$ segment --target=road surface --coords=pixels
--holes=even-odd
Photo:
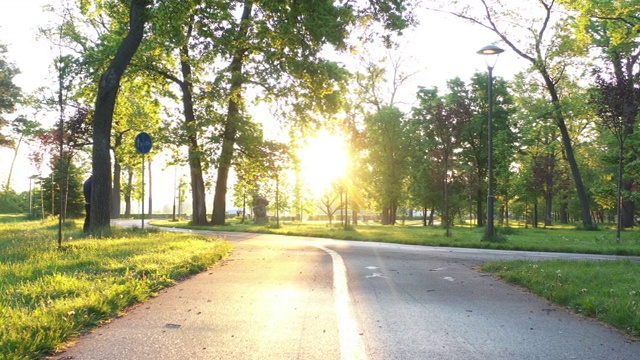
[[[572,314],[541,299],[475,270],[476,266],[489,260],[526,258],[533,260],[571,255],[424,247],[391,244],[365,243],[255,234],[217,233],[234,244],[235,249],[229,258],[214,267],[164,291],[158,296],[129,310],[127,314],[81,337],[65,352],[57,355],[55,359],[640,359],[640,343],[629,340],[624,335],[597,322]]]

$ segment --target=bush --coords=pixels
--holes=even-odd
[[[7,191],[0,193],[0,213],[7,214],[17,214],[25,212],[25,203],[21,195],[17,194],[12,191]]]

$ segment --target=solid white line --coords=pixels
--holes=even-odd
[[[351,309],[351,300],[349,294],[346,267],[342,258],[337,252],[317,244],[309,243],[309,244],[326,252],[331,256],[333,264],[333,277],[334,295],[341,352],[341,359],[346,360],[359,359],[366,360],[367,356],[364,343],[360,334],[356,320]]]

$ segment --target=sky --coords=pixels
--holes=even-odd
[[[457,76],[467,82],[476,71],[486,71],[486,66],[483,58],[475,52],[487,44],[496,43],[497,37],[492,33],[482,28],[465,23],[441,13],[419,10],[418,17],[421,24],[416,28],[405,32],[400,49],[401,57],[404,64],[402,71],[414,74],[406,84],[402,86],[396,99],[404,104],[412,104],[415,100],[415,94],[418,86],[445,88],[446,81]],[[8,46],[7,58],[20,69],[21,74],[15,77],[13,81],[27,93],[31,92],[40,86],[51,84],[56,75],[50,72],[52,60],[58,52],[44,39],[37,39],[37,28],[55,19],[41,12],[42,5],[46,4],[51,0],[0,0],[0,42]],[[28,150],[25,148],[20,151],[17,168],[13,172],[12,187],[18,192],[27,191],[29,186],[28,177],[36,172],[27,159]],[[500,58],[493,75],[509,78],[527,65],[512,52],[506,51]],[[12,155],[8,149],[0,149],[0,184],[5,184]],[[353,59],[344,58],[344,64],[353,64]],[[168,170],[172,173],[163,178],[174,179],[173,170]],[[178,172],[186,174],[186,169]]]

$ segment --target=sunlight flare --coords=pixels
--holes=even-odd
[[[342,136],[324,131],[319,132],[313,137],[308,139],[306,146],[297,151],[301,162],[301,176],[314,196],[318,196],[330,188],[332,183],[337,180],[346,176],[348,165],[348,150],[346,141]]]

